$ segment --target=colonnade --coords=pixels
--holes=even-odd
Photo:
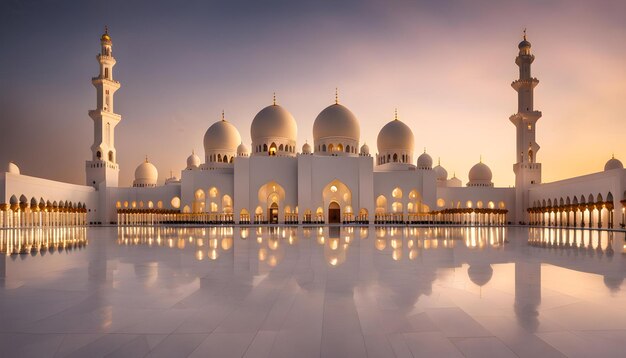
[[[542,226],[594,228],[602,228],[604,227],[611,228],[615,227],[615,212],[613,202],[597,202],[584,204],[552,206],[529,208],[527,211],[529,215],[529,221],[530,225]],[[622,208],[621,218],[618,218],[624,228],[625,220],[624,210]],[[623,200],[622,207],[626,204],[626,200]]]
[[[376,214],[374,223],[379,224],[426,224],[443,225],[450,224],[480,226],[491,226],[504,225],[507,223],[506,218],[508,210],[500,209],[465,208],[461,209],[446,209],[438,211],[431,211],[427,213],[410,213],[405,215],[401,213],[380,213]]]
[[[56,206],[44,204],[40,204],[30,205],[26,203],[18,204],[0,204],[0,228],[46,227],[75,226],[87,225],[87,211],[84,205],[78,204],[75,206]]]
[[[183,213],[174,210],[156,209],[117,209],[117,223],[122,226],[143,225],[151,225],[167,223],[190,224],[234,224],[234,215],[231,213]]]

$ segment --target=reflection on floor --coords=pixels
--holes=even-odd
[[[256,228],[210,227],[206,228],[142,227],[0,231],[0,312],[0,356],[236,356],[296,357],[357,356],[621,356],[626,348],[626,295],[622,289],[626,268],[623,233],[590,230],[465,227],[399,228],[369,226],[361,228],[329,227],[307,228],[298,227]]]

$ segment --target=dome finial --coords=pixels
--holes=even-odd
[[[424,147],[424,153],[426,153],[426,147]]]
[[[482,153],[480,156],[480,163],[482,163]]]
[[[108,34],[108,27],[109,26],[105,25],[105,34],[109,35]]]
[[[396,107],[394,110],[394,120],[398,120],[398,112]]]
[[[192,149],[192,155],[195,155],[195,149]]]
[[[221,120],[224,121],[225,121],[225,117],[224,110],[222,110],[221,116]]]
[[[273,92],[273,104],[275,107],[276,103],[276,92]]]
[[[527,40],[526,38],[526,34],[527,30],[528,29],[524,28],[523,33],[523,40],[525,41]]]
[[[612,153],[612,159],[615,159],[614,153]]]
[[[146,153],[145,158],[145,163],[146,163],[150,162],[148,161],[148,157]]]
[[[335,104],[338,104],[338,89],[336,86],[335,91]]]
[[[440,157],[438,157],[438,165],[440,165]]]

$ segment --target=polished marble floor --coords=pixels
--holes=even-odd
[[[171,227],[85,228],[37,230],[0,230],[0,349],[0,357],[403,357],[625,357],[626,349],[626,253],[624,232],[511,228],[371,228],[175,228]]]

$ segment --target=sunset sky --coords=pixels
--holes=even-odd
[[[433,158],[466,183],[468,171],[480,158],[493,169],[495,186],[513,186],[512,165],[515,159],[514,127],[507,118],[517,110],[516,93],[509,85],[519,75],[514,60],[523,30],[526,26],[534,55],[533,75],[541,81],[535,91],[535,108],[544,113],[537,126],[538,161],[543,163],[543,182],[547,182],[602,170],[612,153],[626,163],[626,20],[626,1],[466,1],[325,1],[51,1],[12,1],[0,3],[0,165],[12,160],[20,166],[23,174],[84,184],[84,161],[89,159],[94,126],[86,111],[95,108],[96,92],[89,79],[99,72],[96,57],[105,23],[109,28],[117,63],[113,75],[122,85],[115,98],[115,111],[123,116],[115,134],[121,185],[131,185],[136,166],[147,156],[158,168],[162,183],[172,169],[179,175],[192,148],[203,158],[202,139],[207,128],[221,117],[221,110],[240,132],[245,143],[250,147],[250,124],[257,111],[270,104],[275,90],[278,102],[293,114],[298,124],[298,149],[307,140],[312,143],[312,124],[318,113],[334,101],[335,86],[339,88],[339,101],[353,111],[361,123],[361,143],[366,142],[375,154],[377,133],[398,108],[399,117],[414,130],[416,159],[425,146]]]

